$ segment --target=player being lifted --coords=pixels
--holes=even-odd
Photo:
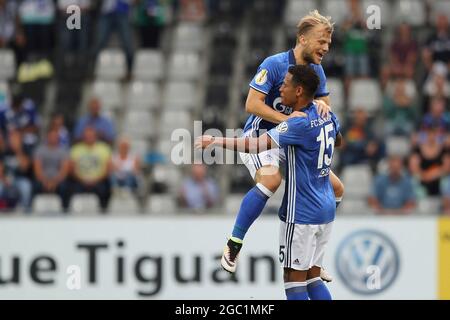
[[[258,137],[228,138],[215,138],[211,136],[203,136],[196,139],[195,148],[205,148],[209,146],[217,146],[241,152],[256,154],[276,148],[282,148],[286,155],[286,183],[284,196],[279,212],[280,222],[280,261],[284,268],[285,291],[288,300],[331,300],[331,296],[326,286],[320,278],[320,274],[326,245],[329,239],[336,211],[335,196],[330,180],[330,169],[335,145],[339,146],[342,138],[340,133],[339,122],[333,113],[322,119],[313,100],[319,84],[319,78],[311,67],[306,65],[290,66],[280,89],[282,105],[293,106],[295,111],[302,111],[301,116],[291,118]]]
[[[322,59],[329,50],[333,28],[330,17],[324,17],[316,10],[302,18],[297,27],[297,42],[295,48],[266,58],[259,67],[256,75],[251,82],[246,104],[246,111],[251,113],[244,127],[244,137],[257,137],[289,118],[297,115],[291,108],[282,103],[279,90],[290,65],[310,65],[316,72],[320,80],[319,86],[314,98],[322,101],[315,100],[321,114],[326,114],[329,110],[330,102],[326,85],[326,77],[321,64]],[[282,181],[282,176],[279,170],[279,162],[285,163],[285,156],[283,150],[271,149],[254,155],[242,153],[240,155],[256,184],[244,197],[239,210],[232,233],[225,247],[221,261],[222,267],[229,272],[235,272],[238,256],[245,236],[252,223],[259,217],[269,198],[276,192]],[[342,199],[344,188],[338,177],[331,172],[330,178],[334,191],[337,206]],[[331,277],[322,269],[322,278],[327,281],[332,281]]]

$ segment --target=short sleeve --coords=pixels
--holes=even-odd
[[[259,67],[255,76],[250,83],[250,87],[267,95],[270,91],[276,82],[277,77],[277,73],[276,62],[274,58],[270,57],[265,59]]]
[[[340,125],[339,119],[337,117],[334,113],[331,113],[331,119],[334,125],[336,134],[337,135],[339,134],[341,130]]]
[[[319,81],[319,86],[316,92],[315,97],[316,98],[324,97],[329,95],[329,92],[327,88],[326,81],[327,81],[325,73],[323,68],[322,65],[318,65],[312,64],[311,65],[315,71],[319,78],[320,82]]]
[[[281,123],[277,126],[269,131],[268,134],[275,143],[280,147],[284,147],[290,145],[299,145],[303,144],[304,140],[304,134],[306,127],[307,122],[307,118],[301,117],[294,117],[289,119],[286,121]]]

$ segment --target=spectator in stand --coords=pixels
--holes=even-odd
[[[63,211],[67,212],[69,208],[69,191],[67,183],[67,179],[69,172],[69,154],[67,149],[60,146],[58,132],[55,128],[50,128],[47,134],[47,141],[38,147],[34,155],[33,163],[35,178],[34,195],[42,193],[56,193],[60,197],[62,205]]]
[[[97,31],[98,29],[97,39],[94,51],[95,57],[97,57],[101,50],[107,46],[110,37],[113,32],[117,30],[121,40],[123,49],[126,55],[128,72],[127,79],[131,74],[134,52],[133,53],[132,32],[128,19],[131,6],[132,0],[103,0],[101,8],[101,13],[98,24]]]
[[[134,22],[138,29],[141,41],[141,46],[144,48],[158,48],[160,45],[160,36],[162,31],[168,20],[168,13],[170,9],[169,4],[170,0],[138,0],[134,15]]]
[[[88,115],[81,117],[78,121],[75,127],[74,137],[75,141],[80,141],[83,137],[84,132],[87,127],[94,127],[97,133],[98,139],[103,141],[111,146],[114,144],[116,134],[114,125],[112,121],[108,118],[102,115],[101,114],[101,103],[98,98],[94,97],[89,102],[89,111]]]
[[[179,10],[179,19],[182,21],[190,21],[199,22],[204,21],[206,17],[206,13],[204,0],[178,0]]]
[[[18,3],[15,1],[0,0],[0,49],[6,48],[10,48],[14,50],[16,59],[16,65],[18,66],[24,59],[24,51],[26,44],[26,42],[22,27],[21,27],[18,14]]]
[[[410,136],[414,129],[417,117],[416,104],[416,98],[417,94],[415,86],[413,82],[404,78],[399,78],[394,80],[388,85],[384,95],[383,108],[385,123],[385,135],[397,135]]]
[[[71,141],[69,132],[65,125],[65,120],[63,115],[59,113],[55,113],[51,118],[50,123],[50,127],[58,132],[58,136],[59,144],[60,146],[68,149],[70,146]]]
[[[444,14],[439,14],[436,18],[436,29],[435,31],[426,42],[426,46],[423,50],[423,62],[427,70],[430,71],[432,67],[435,62],[441,62],[447,65],[447,67],[450,67],[450,33],[448,17]]]
[[[14,184],[9,177],[6,176],[5,169],[2,158],[0,158],[0,212],[11,211],[15,208],[16,205],[19,200],[19,192],[16,188]]]
[[[214,207],[219,203],[219,188],[213,179],[207,177],[207,169],[205,165],[201,164],[193,164],[191,168],[191,176],[183,181],[179,193],[179,203],[181,207],[197,210],[202,210]]]
[[[368,200],[369,206],[379,214],[409,214],[416,208],[416,195],[413,181],[410,175],[405,171],[402,157],[395,155],[390,155],[388,162],[388,170],[387,174],[379,174],[375,179],[372,188],[372,192]]]
[[[104,214],[107,211],[111,194],[110,175],[112,167],[111,158],[111,148],[105,143],[97,140],[96,128],[87,126],[84,130],[83,141],[78,143],[73,146],[70,152],[71,166],[71,171],[73,179],[72,194],[83,193],[94,193],[99,199],[101,210]]]
[[[55,19],[55,14],[56,12],[54,0],[23,0],[20,4],[19,11],[21,24],[22,24],[25,32],[27,49],[27,54],[37,55],[41,58],[50,58],[53,41],[53,26]]]
[[[368,115],[366,111],[360,108],[355,110],[353,118],[351,119],[348,127],[343,130],[344,143],[341,147],[341,158],[340,165],[345,166],[354,164],[369,163],[374,168],[383,155],[383,146],[378,142],[371,126],[368,120]]]
[[[39,120],[35,104],[31,99],[26,99],[20,94],[15,94],[13,97],[11,107],[5,104],[0,107],[0,129],[5,137],[8,137],[8,133],[13,130],[17,130],[23,140],[23,146],[28,154],[31,154],[38,142]]]
[[[442,210],[445,215],[449,215],[450,217],[450,155],[446,154],[444,157],[444,174],[441,180],[440,187],[441,194],[443,198],[442,199]]]
[[[16,130],[10,130],[8,141],[9,141],[7,150],[4,152],[2,161],[4,165],[6,175],[10,178],[10,182],[18,191],[19,204],[24,212],[28,213],[31,211],[32,189],[32,165],[31,154],[27,153],[26,149],[23,147],[22,136],[20,132]]]
[[[439,135],[443,137],[450,132],[450,113],[446,109],[446,101],[444,98],[436,97],[431,99],[430,103],[429,112],[424,115],[422,122],[422,127],[433,127],[437,129]]]
[[[417,179],[421,184],[428,195],[434,197],[440,195],[440,179],[443,174],[443,158],[446,151],[446,136],[442,134],[439,127],[434,125],[428,126],[424,126],[420,132],[413,137],[413,152],[409,160],[409,165],[410,171]]]
[[[122,136],[118,143],[118,152],[113,155],[113,171],[112,176],[113,186],[117,188],[130,190],[133,194],[138,195],[138,187],[139,189],[138,179],[141,174],[141,164],[138,156],[135,155],[130,152],[130,141]]]
[[[383,89],[391,77],[398,78],[414,79],[418,54],[418,44],[412,37],[411,32],[411,28],[407,23],[403,23],[398,26],[396,35],[390,45],[388,63],[382,68],[381,83]]]
[[[346,79],[345,84],[346,92],[348,92],[349,85],[352,78],[359,77],[367,77],[370,73],[368,43],[368,36],[366,24],[364,16],[362,15],[362,11],[359,0],[348,0],[349,11],[349,15],[343,24],[343,31],[345,35],[343,46],[345,57],[345,73]]]
[[[447,79],[448,71],[448,67],[444,63],[440,62],[436,62],[433,66],[423,87],[423,90],[426,100],[428,100],[432,97],[443,97],[447,99],[450,98],[450,83]]]

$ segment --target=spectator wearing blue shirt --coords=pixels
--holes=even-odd
[[[114,31],[118,31],[122,44],[123,49],[126,55],[128,71],[130,75],[133,59],[133,49],[131,27],[128,18],[132,0],[104,0],[101,9],[101,15],[99,20],[96,46],[94,52],[96,58],[100,51],[107,46],[109,38]]]
[[[219,189],[215,181],[207,177],[207,168],[202,164],[193,164],[191,170],[191,176],[183,181],[179,197],[181,207],[197,210],[201,210],[211,208],[217,205],[219,200]]]
[[[407,173],[405,171],[402,157],[395,155],[391,155],[388,160],[388,170],[387,174],[381,174],[376,177],[373,186],[372,193],[369,197],[369,206],[375,210],[378,214],[407,214],[412,212],[416,206],[416,198],[414,185],[411,176]]]
[[[113,145],[115,140],[116,134],[114,124],[110,119],[106,117],[101,115],[101,101],[95,97],[90,100],[89,105],[89,114],[79,119],[75,127],[74,136],[75,141],[79,141],[82,140],[84,130],[88,127],[94,127],[96,131],[98,138],[104,142]]]
[[[442,199],[442,210],[445,215],[450,216],[450,154],[446,154],[443,161],[443,165],[445,174],[443,176],[440,182],[440,192],[443,198]]]

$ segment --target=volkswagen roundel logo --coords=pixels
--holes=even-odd
[[[336,253],[335,261],[338,274],[343,284],[353,292],[366,295],[376,294],[388,288],[396,279],[399,271],[400,261],[398,250],[392,241],[385,235],[377,231],[371,230],[362,230],[349,234],[340,244]]]

